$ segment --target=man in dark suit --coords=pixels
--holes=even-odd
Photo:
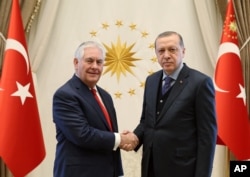
[[[131,133],[123,134],[118,132],[118,128],[115,110],[111,96],[103,89],[96,85],[100,77],[103,70],[103,66],[105,55],[103,48],[100,44],[92,41],[88,41],[81,44],[77,49],[75,54],[74,63],[75,73],[72,78],[68,81],[55,92],[53,99],[53,118],[56,128],[56,140],[57,138],[56,155],[54,165],[54,177],[117,177],[123,176],[123,171],[120,152],[120,147],[126,144],[133,146],[138,143],[137,137]]]
[[[149,76],[146,80],[143,104],[143,108],[140,122],[134,131],[139,139],[139,144],[135,150],[138,150],[142,144],[143,146],[142,168],[141,177],[211,177],[216,141],[217,129],[215,107],[214,88],[211,78],[196,70],[189,68],[183,61],[185,50],[183,40],[180,34],[170,31],[161,33],[156,39],[155,44],[155,50],[159,64],[163,69]],[[170,82],[166,92],[162,93],[167,77]]]

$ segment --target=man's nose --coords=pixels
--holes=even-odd
[[[170,57],[170,53],[167,49],[164,53],[164,58],[169,58]]]
[[[98,67],[98,61],[94,61],[92,64],[92,67]]]

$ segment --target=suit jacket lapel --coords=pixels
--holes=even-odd
[[[171,92],[168,97],[162,110],[162,111],[159,116],[157,120],[158,121],[165,115],[171,105],[175,102],[176,98],[177,97],[178,97],[187,84],[188,82],[188,80],[187,80],[189,68],[185,65],[184,66],[181,71],[171,90]]]
[[[108,130],[109,128],[109,127],[108,123],[107,123],[103,113],[101,109],[93,96],[87,85],[84,84],[78,77],[74,75],[72,79],[75,86],[81,96],[81,98],[87,101],[96,111],[99,115],[98,117],[102,118],[99,120],[102,121],[106,126]]]
[[[159,84],[161,85],[160,82],[161,84],[162,75],[162,71],[163,70],[159,71],[153,76],[154,77],[150,79],[153,81],[150,81],[150,85],[147,85],[148,88],[146,89],[147,91],[146,96],[148,97],[147,100],[150,100],[150,104],[153,106],[151,106],[152,110],[152,116],[153,116],[151,121],[154,123],[155,123],[156,119],[156,108],[158,96]]]

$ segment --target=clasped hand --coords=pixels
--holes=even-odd
[[[121,133],[120,134],[121,138],[121,142],[119,146],[122,149],[126,151],[130,151],[134,150],[137,145],[138,145],[139,141],[137,137],[134,133],[127,130],[126,130]]]

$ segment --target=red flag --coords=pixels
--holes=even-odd
[[[18,0],[13,0],[12,5],[9,28],[6,44],[2,74],[0,84],[0,155],[8,167],[15,177],[23,177],[41,163],[45,156],[45,148],[42,133],[36,97],[28,55],[23,25]]]
[[[235,15],[232,0],[230,0],[228,3],[226,18],[224,24],[218,56],[217,67],[216,65],[215,76],[216,100],[216,104],[218,123],[218,137],[217,144],[226,145],[231,151],[238,160],[245,160],[250,158],[250,130],[248,114],[246,104],[246,99],[244,83],[241,63],[240,58],[240,54],[238,45],[237,30]]]

